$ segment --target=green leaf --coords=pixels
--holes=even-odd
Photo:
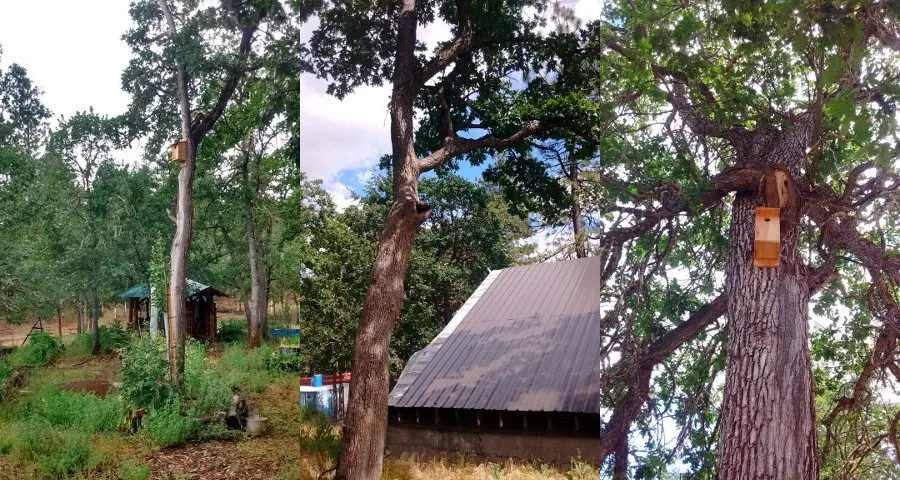
[[[844,73],[846,66],[843,59],[838,55],[830,55],[827,60],[825,69],[822,73],[821,78],[823,87],[829,86],[838,82]]]

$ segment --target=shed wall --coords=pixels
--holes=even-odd
[[[387,450],[391,457],[421,461],[436,458],[452,458],[458,453],[474,454],[486,458],[515,458],[523,460],[538,460],[542,462],[568,466],[573,457],[597,466],[597,462],[592,456],[597,450],[599,445],[597,438],[542,434],[479,432],[417,427],[408,427],[389,425],[387,435]]]

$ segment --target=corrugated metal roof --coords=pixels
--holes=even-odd
[[[207,291],[215,296],[227,296],[226,294],[214,288],[190,279],[186,279],[186,297],[189,298]],[[149,297],[150,288],[149,285],[144,284],[142,285],[134,286],[119,295],[122,298],[137,298],[141,299]]]
[[[390,395],[389,405],[397,407],[422,407],[496,410],[598,413],[600,403],[600,302],[602,261],[597,258],[582,259],[509,268],[490,275],[448,326],[431,344],[413,356]]]

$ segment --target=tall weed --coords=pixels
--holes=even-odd
[[[165,345],[160,337],[154,339],[144,335],[132,336],[131,341],[121,350],[122,374],[122,391],[126,406],[132,409],[149,408],[161,408],[177,392],[174,386],[167,378],[169,367],[165,349]]]
[[[95,467],[103,458],[92,451],[90,433],[71,429],[62,429],[51,426],[47,421],[31,420],[26,422],[5,425],[0,443],[0,452],[14,455],[37,466],[45,477],[56,478],[67,478],[77,473]]]
[[[31,332],[28,343],[23,346],[16,349],[10,354],[9,363],[13,366],[36,365],[46,365],[52,357],[58,353],[60,349],[60,345],[57,340],[45,332],[41,331]]]
[[[198,419],[185,416],[182,412],[180,399],[175,394],[160,408],[151,410],[149,417],[144,425],[146,433],[161,446],[165,448],[180,445],[197,437],[200,432],[200,423]]]
[[[184,378],[183,376],[184,398],[189,405],[188,414],[194,416],[202,417],[227,408],[230,404],[232,391],[228,384],[224,382],[220,373],[214,368],[209,363],[205,358],[205,348],[202,344],[192,341],[186,346]]]

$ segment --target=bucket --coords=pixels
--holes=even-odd
[[[319,387],[323,386],[323,376],[321,375],[313,375],[313,379],[312,384],[313,387]]]
[[[255,416],[253,417],[248,417],[246,420],[246,432],[250,435],[262,435],[265,431],[267,427],[267,417]]]

